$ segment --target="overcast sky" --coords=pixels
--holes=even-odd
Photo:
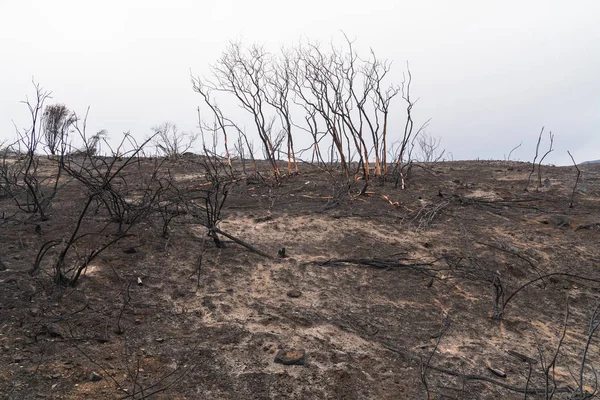
[[[52,103],[62,103],[81,114],[90,106],[89,132],[107,129],[113,139],[126,130],[140,138],[148,135],[152,126],[168,120],[177,123],[183,130],[197,131],[196,107],[202,102],[190,85],[190,70],[196,75],[206,74],[230,40],[242,39],[247,44],[257,42],[276,52],[281,45],[292,45],[303,37],[324,42],[341,40],[340,29],[355,39],[359,52],[373,48],[379,57],[393,60],[394,76],[400,77],[408,59],[413,75],[412,96],[421,98],[414,109],[417,121],[433,118],[428,132],[442,138],[442,146],[453,154],[454,159],[501,159],[522,140],[524,144],[512,157],[527,161],[533,157],[537,135],[543,125],[555,134],[555,151],[547,161],[558,164],[569,164],[567,149],[580,161],[600,158],[600,1],[509,0],[499,1],[306,0],[294,2],[275,0],[232,1],[164,0],[91,1],[71,0],[0,0],[0,141],[14,136],[13,120],[19,127],[27,126],[27,109],[19,102],[32,93],[31,77],[53,93]],[[391,118],[404,119],[403,104],[397,101]]]

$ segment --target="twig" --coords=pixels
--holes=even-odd
[[[530,362],[528,365],[528,372],[525,389],[524,394],[524,400],[527,400],[527,397],[529,393],[529,387],[531,380],[532,369],[532,365]]]
[[[449,320],[448,315],[444,313],[442,323],[442,327],[439,333],[438,332],[436,343],[432,351],[429,355],[426,362],[424,364],[422,358],[420,365],[420,373],[421,381],[426,391],[428,400],[430,399],[430,391],[427,382],[427,371],[429,367],[431,361],[440,344],[442,337],[448,329],[450,324]]]
[[[522,141],[520,144],[516,146],[512,149],[511,150],[508,155],[507,160],[508,161],[510,161],[511,155],[512,154],[514,150],[518,149],[523,143]]]
[[[127,284],[125,294],[123,295],[124,299],[123,305],[117,319],[117,333],[120,334],[125,333],[120,324],[120,321],[124,312],[126,308],[129,304],[131,300],[130,290],[131,282],[130,280]]]
[[[550,400],[553,398],[557,385],[556,386],[555,371],[556,361],[558,356],[566,334],[568,324],[569,312],[569,296],[566,300],[566,305],[565,318],[563,326],[563,331],[558,343],[553,357],[550,363],[544,370],[546,381],[546,399]],[[549,376],[550,368],[552,369],[552,374],[553,388],[551,393],[548,393],[549,380]]]
[[[542,136],[544,130],[543,126],[539,134],[538,140],[536,145],[536,149],[535,156],[532,163],[532,169],[528,177],[527,183],[523,191],[527,191],[533,174],[535,171],[535,164],[539,154],[539,147],[541,142]]]
[[[551,131],[549,134],[550,140],[550,144],[549,149],[541,158],[538,163],[538,189],[542,186],[541,179],[541,164],[548,154],[550,154],[553,150],[553,144],[554,136]]]
[[[517,393],[540,394],[545,393],[545,388],[527,388],[510,385],[486,376],[471,374],[466,374],[449,369],[433,365],[430,365],[429,368],[445,374],[458,377],[467,380],[474,380],[486,382],[494,385]],[[385,342],[379,342],[382,346],[391,351],[402,355],[407,358],[417,362],[421,362],[418,358],[404,351],[397,348],[393,345]],[[571,389],[567,387],[560,387],[556,389],[555,393],[567,393],[571,392]]]
[[[581,173],[573,157],[570,152],[571,151],[567,151],[577,171],[577,175],[575,184],[572,191],[569,208],[574,208],[574,203],[573,203],[576,190],[580,177]]]
[[[594,335],[596,331],[600,326],[600,302],[594,310],[590,319],[589,327],[588,336],[584,349],[580,365],[579,378],[579,386],[578,388],[579,394],[583,395],[584,391],[583,380],[583,375],[585,367],[588,350]],[[594,396],[589,396],[585,398],[591,398]],[[595,370],[593,375],[597,376],[596,375]]]
[[[546,274],[528,282],[522,285],[511,294],[505,301],[502,308],[506,308],[507,305],[514,296],[522,290],[534,283],[544,279],[544,278],[548,278],[552,276],[563,276],[571,278],[580,279],[584,281],[588,281],[593,282],[600,283],[600,279],[590,278],[574,274],[557,272],[553,273]]]

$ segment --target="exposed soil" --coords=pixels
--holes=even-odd
[[[5,219],[0,228],[0,323],[0,392],[4,398],[101,399],[115,398],[206,399],[334,398],[339,399],[408,399],[443,398],[472,399],[525,398],[519,389],[546,388],[540,354],[549,365],[563,333],[568,302],[568,320],[554,371],[557,388],[575,391],[593,310],[600,301],[600,165],[583,166],[572,209],[569,205],[576,174],[573,167],[542,167],[543,186],[536,191],[537,171],[528,190],[524,192],[531,165],[524,162],[442,162],[414,167],[406,189],[395,188],[393,183],[370,185],[366,196],[359,196],[360,185],[348,196],[337,197],[328,173],[304,164],[302,174],[283,178],[280,187],[241,180],[231,186],[219,228],[273,256],[267,259],[223,237],[226,247],[219,249],[206,236],[207,229],[186,216],[172,220],[168,239],[160,237],[159,223],[142,222],[131,233],[92,262],[75,288],[56,287],[48,264],[35,277],[28,274],[43,242],[67,237],[82,205],[77,185],[67,186],[55,200],[49,220],[20,225]],[[593,367],[600,370],[600,338],[592,337],[583,377],[585,390],[594,391]],[[527,286],[508,301],[500,321],[493,319],[495,287],[502,286],[505,301],[518,287],[543,275],[557,272],[568,274],[549,276]],[[184,159],[168,166],[184,188],[204,178]],[[305,351],[306,365],[288,365],[274,362],[278,351]],[[508,351],[521,353],[538,361],[530,366]],[[11,212],[12,203],[4,199],[0,206]],[[546,398],[544,393],[527,395],[527,399]],[[554,394],[555,399],[570,398],[567,392]],[[196,263],[204,245],[200,271]],[[506,377],[497,376],[488,367],[501,371]],[[285,257],[277,256],[285,247]]]

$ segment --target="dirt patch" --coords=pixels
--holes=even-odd
[[[598,202],[600,198],[600,170],[593,166],[582,167],[586,185],[585,193],[576,192],[574,208],[568,208],[575,177],[573,168],[543,167],[543,177],[550,180],[549,186],[524,192],[530,164],[509,162],[449,162],[414,169],[406,190],[373,184],[367,196],[334,197],[329,175],[314,168],[284,179],[278,187],[241,180],[231,186],[219,228],[274,257],[264,258],[225,238],[223,249],[204,239],[207,230],[187,217],[173,219],[167,239],[160,236],[160,223],[147,222],[89,264],[76,288],[57,288],[47,274],[49,270],[32,277],[28,273],[42,244],[67,236],[80,206],[75,185],[53,205],[51,219],[27,225],[4,220],[0,237],[0,362],[0,392],[7,398],[329,398],[370,399],[427,398],[424,379],[433,398],[524,398],[518,389],[545,387],[540,353],[548,363],[561,339],[568,302],[568,324],[554,371],[557,387],[575,389],[581,360],[594,307],[600,300]],[[168,166],[182,187],[194,187],[202,173],[182,161]],[[274,361],[282,350],[305,351],[307,365],[285,365]],[[598,340],[594,336],[588,351],[587,366],[598,366]],[[497,293],[501,303],[517,292],[502,308],[502,321],[492,320]],[[529,365],[510,355],[510,350],[538,360],[529,374]],[[584,385],[594,385],[591,369],[584,369]],[[488,367],[503,371],[505,379],[494,374]],[[569,393],[557,393],[554,398],[568,398]],[[197,258],[204,246],[200,270]],[[530,394],[529,398],[545,398],[543,394]]]

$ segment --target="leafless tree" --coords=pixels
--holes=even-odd
[[[206,100],[211,91],[223,92],[234,96],[238,101],[241,107],[251,116],[258,135],[263,145],[264,149],[272,168],[275,179],[279,180],[280,172],[275,159],[275,149],[271,140],[269,129],[268,103],[263,89],[267,84],[267,68],[269,61],[269,54],[260,46],[254,45],[245,51],[239,43],[231,42],[223,53],[217,63],[211,67],[214,81],[199,78],[193,79],[194,85],[194,90],[203,95]]]
[[[336,152],[343,170],[347,178],[351,178],[350,167],[348,159],[349,155],[346,149],[346,143],[349,139],[340,128],[339,111],[335,109],[343,102],[340,97],[342,81],[340,77],[334,75],[334,55],[324,53],[318,43],[308,43],[295,49],[295,62],[296,68],[293,77],[293,88],[297,101],[301,102],[309,115],[307,122],[315,140],[314,146],[321,146],[316,140],[318,130],[317,115],[324,126],[324,130],[331,140],[331,152]],[[333,153],[329,158],[332,163],[334,159]]]
[[[280,120],[282,130],[277,137],[278,143],[274,147],[278,149],[286,138],[287,140],[287,159],[288,163],[287,167],[288,175],[294,173],[298,173],[298,168],[294,149],[293,132],[294,125],[291,117],[290,100],[290,94],[292,83],[292,75],[294,70],[292,57],[289,52],[282,51],[281,60],[273,60],[272,73],[267,77],[268,85],[263,88],[266,102],[273,106]]]
[[[376,129],[373,129],[373,125],[368,121],[371,129],[376,157],[376,174],[387,176],[388,131],[388,123],[391,100],[401,91],[397,86],[389,85],[386,89],[382,88],[382,83],[391,68],[391,62],[378,60],[373,51],[371,51],[372,57],[370,63],[364,68],[367,68],[365,74],[370,81],[372,91],[371,95],[375,108]],[[379,135],[379,128],[381,122],[382,124],[381,139]],[[378,117],[380,113],[383,117]]]
[[[394,156],[394,177],[404,182],[410,169],[412,150],[416,138],[428,123],[418,129],[414,128],[411,111],[415,103],[410,96],[411,76],[410,69],[401,87],[387,82],[392,63],[377,57],[372,50],[368,59],[361,58],[355,48],[354,41],[344,35],[345,43],[341,48],[333,44],[326,46],[307,40],[292,49],[282,49],[278,54],[271,54],[259,45],[244,46],[238,42],[230,43],[216,63],[211,68],[211,75],[207,78],[192,78],[193,89],[201,95],[215,121],[211,128],[208,123],[200,121],[200,125],[208,131],[216,132],[224,139],[226,151],[228,155],[228,137],[235,133],[249,143],[243,123],[233,121],[218,104],[217,97],[233,98],[252,120],[253,129],[262,143],[263,156],[269,162],[277,182],[280,174],[277,162],[280,153],[279,146],[288,145],[281,153],[287,153],[287,174],[298,173],[297,155],[309,149],[298,151],[293,147],[299,135],[310,134],[312,160],[330,169],[335,168],[345,176],[345,180],[353,185],[359,180],[365,181],[361,193],[365,192],[371,176],[382,177],[383,182],[388,174],[388,156],[392,147],[399,151]],[[407,105],[407,119],[403,137],[394,146],[389,130],[393,107],[393,101],[400,93]]]
[[[416,138],[419,148],[418,159],[423,162],[437,162],[443,159],[445,154],[445,150],[438,151],[441,144],[441,138],[433,136],[425,131],[418,136]]]
[[[402,83],[401,88],[402,97],[406,104],[406,120],[402,138],[399,141],[397,153],[395,157],[394,166],[395,183],[397,187],[400,182],[403,189],[406,187],[406,181],[412,165],[412,151],[414,147],[414,141],[426,128],[431,120],[428,120],[424,123],[416,130],[414,128],[414,121],[412,117],[412,110],[418,99],[414,101],[411,98],[411,92],[412,74],[407,63],[407,72]]]
[[[213,141],[212,152],[216,156],[217,148],[216,150],[219,133],[223,136],[225,152],[228,165],[231,166],[231,157],[229,149],[228,131],[232,127],[218,105],[213,99],[211,95],[211,89],[205,86],[201,80],[192,77],[193,90],[202,95],[205,103],[212,112],[214,119],[212,126],[208,126],[201,118],[200,107],[198,107],[198,118],[199,126],[202,136],[202,141],[203,151],[206,153],[208,149],[205,141],[204,130],[210,130]]]
[[[177,159],[191,148],[199,135],[179,131],[177,126],[174,123],[168,122],[152,127],[153,135],[152,143],[163,155],[170,159]]]
[[[366,61],[360,59],[354,48],[354,42],[346,36],[346,46],[343,50],[332,45],[327,51],[317,43],[309,42],[296,50],[296,67],[293,90],[308,115],[305,119],[314,140],[315,153],[321,139],[317,137],[318,127],[316,116],[323,122],[326,134],[330,137],[332,145],[330,159],[339,158],[342,168],[348,178],[355,179],[360,170],[367,184],[371,173],[371,153],[375,156],[373,172],[376,176],[387,175],[388,121],[391,100],[398,94],[400,89],[391,85],[384,89],[384,81],[390,69],[390,64],[386,61],[381,61],[371,51],[371,58]],[[350,166],[354,156],[358,157],[357,171],[351,173]]]
[[[6,147],[3,153],[2,167],[0,169],[0,179],[3,192],[13,199],[18,208],[26,213],[39,216],[42,221],[49,218],[48,209],[61,184],[62,160],[66,150],[64,141],[54,150],[59,150],[60,154],[57,164],[57,168],[50,176],[41,174],[39,168],[40,157],[38,153],[39,147],[42,142],[43,114],[44,102],[50,98],[51,93],[46,91],[38,84],[33,82],[36,97],[32,100],[27,99],[23,102],[29,110],[31,126],[24,129],[17,129],[17,140],[12,144]],[[7,158],[11,155],[18,155],[10,164]]]
[[[548,154],[553,151],[553,147],[554,135],[549,131],[549,138],[550,142],[549,144],[549,148],[545,154],[537,161],[539,156],[539,150],[542,139],[543,134],[545,127],[542,127],[538,137],[538,142],[537,140],[535,155],[532,164],[532,169],[529,174],[527,183],[525,187],[524,191],[527,191],[529,186],[531,182],[531,178],[535,172],[536,166],[536,160],[538,164],[538,179],[536,191],[540,189],[542,185],[541,178],[541,164]]]
[[[572,208],[574,207],[574,198],[578,183],[579,183],[581,172],[570,151],[567,151],[576,169],[577,173],[575,184],[574,184],[571,196],[570,201],[569,207]]]

